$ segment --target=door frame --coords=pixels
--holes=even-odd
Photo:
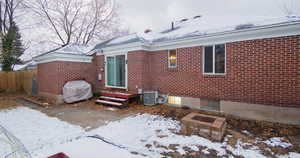
[[[118,53],[114,54],[104,55],[105,67],[105,87],[110,88],[124,89],[128,89],[128,61],[127,56],[128,52],[124,52],[126,53]],[[107,77],[108,79],[107,71],[108,73],[107,68],[107,57],[112,57],[112,56],[114,57],[119,55],[125,55],[125,86],[123,87],[116,86],[112,86],[108,85],[108,80]]]

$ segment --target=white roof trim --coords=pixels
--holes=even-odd
[[[57,61],[61,61],[74,62],[78,62],[91,63],[92,61],[92,57],[90,56],[86,56],[70,54],[53,53],[51,53],[43,56],[39,56],[39,57],[33,59],[37,62],[37,64],[47,63]]]
[[[135,51],[139,50],[154,51],[171,49],[180,48],[191,47],[205,45],[210,45],[218,43],[227,43],[240,41],[251,40],[280,37],[298,35],[300,35],[300,22],[292,22],[290,23],[280,24],[254,28],[245,30],[237,30],[225,32],[220,33],[210,34],[206,36],[198,36],[187,38],[161,42],[147,44],[147,43],[136,42],[125,45],[121,45],[103,48],[102,50],[93,50],[102,53],[97,53],[97,55],[101,55],[112,54],[122,52]]]

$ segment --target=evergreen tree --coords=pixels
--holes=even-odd
[[[7,34],[2,38],[2,55],[1,53],[2,61],[2,70],[5,71],[13,71],[13,69],[14,65],[21,61],[18,58],[23,54],[24,50],[22,43],[21,37],[18,26],[17,26],[14,21],[8,30]]]

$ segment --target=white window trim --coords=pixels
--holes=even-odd
[[[168,68],[177,68],[178,58],[177,53],[177,49],[171,49],[169,50],[168,51]],[[176,56],[176,66],[171,66],[170,63],[170,52],[171,50],[175,50]]]
[[[224,44],[225,50],[225,59],[224,63],[225,61],[224,66],[225,68],[224,73],[216,73],[215,70],[215,46],[217,45],[221,45],[222,43],[218,44],[208,45],[204,45],[202,51],[203,49],[202,58],[202,64],[203,62],[202,67],[203,67],[202,70],[204,75],[226,75],[227,71],[227,48],[226,43]],[[212,46],[213,48],[213,72],[209,73],[206,73],[205,70],[205,47],[207,47],[208,46]]]

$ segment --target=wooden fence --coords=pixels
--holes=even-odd
[[[0,89],[1,91],[4,90],[8,92],[24,92],[30,95],[32,94],[33,80],[33,78],[36,78],[37,74],[37,70],[33,69],[35,70],[27,70],[15,72],[0,72]]]

